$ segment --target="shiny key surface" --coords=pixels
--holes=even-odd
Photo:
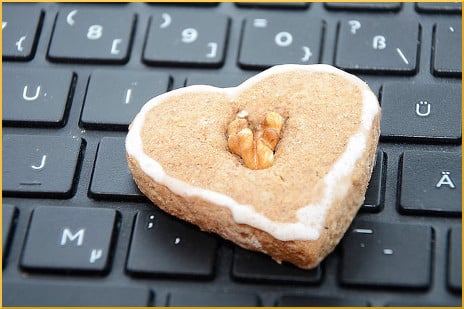
[[[387,18],[388,17],[374,19],[361,16],[348,19],[344,19],[339,23],[338,32],[338,38],[335,59],[335,65],[349,71],[357,72],[373,73],[414,74],[417,69],[419,41],[419,25],[416,21],[410,20],[395,20],[395,17]]]
[[[159,211],[142,211],[137,214],[127,261],[127,271],[134,276],[171,277],[175,276],[205,279],[213,277],[216,257],[217,240],[211,235],[200,231],[184,222],[180,222],[166,214]]]
[[[382,95],[381,104],[382,108],[381,131],[381,138],[394,141],[409,141],[413,142],[430,141],[444,143],[458,143],[461,139],[461,85],[444,83],[440,84],[404,83],[396,82],[394,83],[385,83],[382,88]]]
[[[460,215],[462,211],[461,204],[462,197],[461,160],[461,153],[437,152],[419,152],[409,151],[404,153],[402,158],[400,195],[399,206],[402,211],[413,214],[435,214]]]
[[[75,81],[75,77],[72,71],[63,69],[21,68],[15,68],[10,66],[3,68],[3,115],[2,113],[3,124],[7,126],[36,127],[40,126],[51,127],[61,127],[65,125],[67,113],[70,106]]]
[[[80,138],[63,136],[25,135],[5,135],[3,138],[3,184],[2,186],[3,194],[7,196],[30,196],[60,198],[72,196],[76,184],[75,177],[78,167],[83,143]]]
[[[424,225],[414,225],[395,223],[394,224],[363,221],[355,221],[350,228],[345,236],[342,244],[341,283],[353,286],[359,285],[366,286],[421,288],[429,287],[431,281],[432,245],[432,228]]]
[[[115,211],[110,209],[97,209],[78,207],[63,208],[59,207],[44,207],[35,208],[29,227],[21,261],[21,267],[29,270],[62,272],[73,271],[77,272],[100,273],[108,270],[111,253],[110,253],[117,216]]]
[[[322,21],[316,18],[308,20],[303,17],[294,16],[290,19],[282,16],[265,17],[267,16],[256,15],[256,17],[248,18],[244,21],[238,63],[242,68],[249,69],[261,69],[269,67],[273,65],[289,63],[304,64],[309,64],[318,63],[320,57],[322,28]]]
[[[48,57],[52,60],[57,61],[121,63],[127,61],[133,28],[135,20],[135,15],[122,9],[108,8],[104,9],[74,8],[70,7],[59,12],[54,26],[53,33],[48,53]]]
[[[229,26],[229,20],[227,16],[216,14],[210,14],[202,12],[189,12],[170,10],[159,11],[152,15],[143,54],[143,60],[149,64],[168,65],[219,67],[224,61],[226,40]]]
[[[4,4],[2,14],[2,57],[6,60],[26,61],[32,59],[36,46],[40,31],[41,21],[43,13],[41,11],[39,7],[29,6],[23,6]]]

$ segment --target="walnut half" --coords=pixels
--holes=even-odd
[[[267,113],[263,121],[256,127],[254,132],[250,129],[247,118],[248,114],[246,111],[241,111],[233,121],[229,125],[227,129],[228,145],[231,152],[241,157],[245,165],[251,169],[264,169],[272,166],[274,158],[274,151],[276,146],[280,139],[280,135],[284,121],[284,119],[279,113],[273,112]]]

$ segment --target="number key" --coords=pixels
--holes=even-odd
[[[206,13],[178,12],[161,12],[152,16],[150,24],[143,57],[144,61],[150,64],[195,65],[210,66],[220,66],[224,61],[225,47],[229,23],[229,19],[224,16]]]
[[[24,7],[19,5],[3,4],[2,29],[2,33],[3,37],[2,42],[2,54],[5,60],[30,60],[33,56],[34,48],[37,40],[39,27],[41,18],[41,13],[38,8],[30,7]]]
[[[62,61],[67,60],[82,61],[123,62],[128,58],[129,45],[131,38],[132,29],[134,22],[134,15],[125,11],[105,9],[106,10],[86,9],[69,9],[59,13],[55,25],[48,55],[53,60]]]
[[[297,17],[288,18],[284,17],[260,18],[250,18],[245,21],[239,58],[239,64],[244,68],[250,69],[265,68],[274,65],[288,63],[311,64],[319,61],[322,24],[320,20]]]
[[[375,73],[382,72],[409,74],[415,73],[417,65],[417,58],[419,38],[419,26],[417,22],[412,20],[402,21],[397,21],[389,17],[388,19],[380,19],[356,18],[344,20],[339,24],[338,42],[335,60],[335,65],[344,69],[359,72]]]

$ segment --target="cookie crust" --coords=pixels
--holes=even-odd
[[[204,86],[193,86],[174,91],[150,101],[133,122],[126,141],[126,147],[129,167],[140,190],[160,208],[173,215],[199,226],[203,230],[216,233],[248,249],[266,253],[278,262],[288,261],[302,268],[314,268],[335,247],[345,232],[362,203],[375,160],[380,124],[380,109],[376,98],[365,84],[355,77],[327,65],[300,66],[296,65],[283,65],[267,70],[238,87],[222,89]],[[283,136],[276,150],[275,165],[268,169],[250,172],[241,163],[239,158],[228,151],[225,130],[232,117],[241,109],[245,109],[257,120],[264,113],[272,109],[284,115],[288,120],[283,130]],[[188,119],[175,119],[189,113],[180,114],[178,108],[186,108],[176,102],[187,102],[194,105],[204,104],[200,114]],[[188,124],[197,138],[193,145],[186,145],[174,132],[186,133],[180,127]],[[230,174],[223,179],[236,179],[232,186],[200,176],[212,172]],[[201,148],[203,144],[206,150],[200,151],[187,161],[202,165],[199,171],[187,163],[177,162],[177,158],[187,160],[185,155]],[[341,185],[328,191],[327,181],[336,181]],[[168,119],[175,128],[167,130],[161,119]],[[141,151],[153,161],[148,164],[139,156]],[[228,202],[239,204],[236,208],[226,206]],[[323,131],[328,140],[323,140],[318,133]],[[351,155],[343,159],[352,147]],[[195,136],[184,136],[187,141]],[[252,193],[260,189],[260,194]],[[157,126],[162,132],[156,132]],[[284,87],[276,86],[283,83]]]

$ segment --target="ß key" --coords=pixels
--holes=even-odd
[[[59,12],[55,24],[48,54],[50,59],[58,61],[97,62],[124,63],[128,58],[133,26],[135,19],[133,14],[123,10],[113,9],[69,9]]]
[[[335,60],[335,65],[344,69],[357,72],[374,73],[386,72],[391,73],[412,74],[416,72],[418,58],[417,58],[419,43],[419,26],[417,22],[412,20],[408,21],[396,21],[393,16],[386,19],[356,18],[343,20],[339,23],[338,38]]]

